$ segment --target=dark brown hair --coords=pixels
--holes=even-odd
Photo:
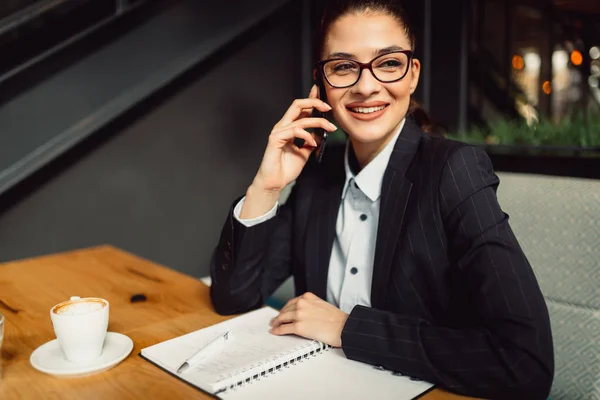
[[[369,12],[385,14],[397,20],[403,27],[411,45],[411,49],[415,52],[416,44],[416,36],[408,15],[399,0],[326,0],[325,3],[322,17],[315,33],[314,60],[318,62],[321,58],[327,35],[331,27],[337,20],[346,15],[351,14],[359,14]],[[415,100],[411,98],[408,113],[422,130],[436,136],[443,134],[444,129],[433,121],[426,112]]]

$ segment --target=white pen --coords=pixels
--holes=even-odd
[[[226,343],[232,339],[231,331],[227,331],[221,334],[220,334],[209,342],[190,357],[178,368],[177,373],[181,373],[184,372],[192,366],[205,358],[210,356],[223,349]]]

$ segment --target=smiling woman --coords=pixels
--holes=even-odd
[[[363,166],[367,165],[393,138],[408,111],[411,96],[417,88],[420,70],[420,60],[413,58],[414,37],[409,29],[395,19],[369,8],[359,13],[349,13],[332,21],[325,20],[322,28],[328,35],[322,35],[320,71],[327,82],[326,89],[328,102],[333,108],[334,119],[349,136],[359,163]]]
[[[316,84],[306,99],[297,99],[272,130],[258,171],[244,198],[234,201],[211,262],[211,295],[216,311],[225,314],[241,313],[261,306],[285,279],[293,275],[297,297],[288,302],[270,324],[274,335],[296,334],[342,348],[348,358],[426,380],[451,391],[470,396],[500,399],[546,399],[554,374],[552,339],[547,308],[535,277],[495,196],[499,181],[486,154],[481,149],[426,133],[426,118],[411,104],[422,66],[414,54],[415,42],[412,27],[397,0],[331,0],[327,4],[317,38],[318,61],[314,73]],[[311,161],[311,154],[320,144],[308,129],[337,130],[327,119],[314,116],[313,112],[328,113],[348,138],[344,153],[328,152],[321,163]],[[296,181],[288,201],[279,208],[278,199],[282,189]],[[304,139],[298,148],[296,138]]]

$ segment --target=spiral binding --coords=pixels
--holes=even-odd
[[[298,347],[286,352],[278,354],[260,363],[252,365],[246,369],[236,371],[230,374],[225,378],[216,382],[212,386],[213,393],[217,394],[229,390],[234,390],[238,388],[274,374],[284,369],[294,365],[310,357],[314,357],[330,349],[331,346],[317,341],[313,341],[306,345]]]

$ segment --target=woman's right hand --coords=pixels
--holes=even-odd
[[[312,152],[317,146],[315,139],[306,129],[311,128],[322,128],[330,132],[335,131],[336,127],[324,118],[309,118],[314,108],[322,112],[330,111],[332,107],[318,99],[317,87],[313,86],[307,99],[299,99],[295,100],[283,117],[274,127],[269,137],[268,143],[258,172],[254,183],[264,190],[275,191],[279,192],[298,177],[308,160]],[[299,148],[293,143],[295,138],[304,139],[304,147]]]
[[[322,128],[332,133],[337,127],[324,118],[310,118],[313,108],[325,113],[332,109],[329,105],[318,99],[318,91],[316,85],[312,87],[308,98],[295,100],[282,118],[274,127],[269,137],[268,142],[261,164],[253,182],[247,193],[246,198],[240,217],[244,219],[253,218],[264,214],[273,207],[283,189],[297,178],[306,164],[312,152],[317,146],[315,139],[306,129],[311,128]],[[304,145],[299,148],[294,143],[295,137],[304,140]]]

